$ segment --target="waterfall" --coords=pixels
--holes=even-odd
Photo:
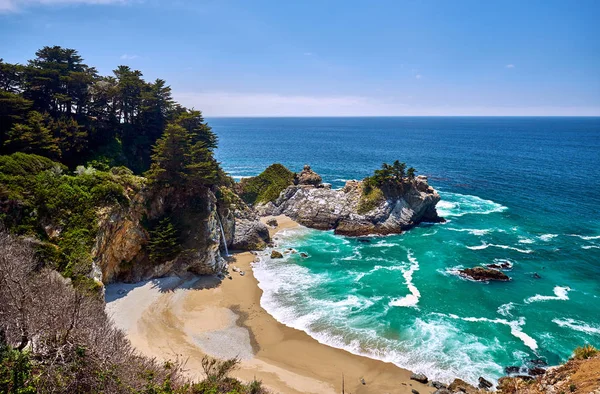
[[[225,252],[225,256],[229,256],[227,245],[227,241],[226,240],[224,231],[220,217],[221,216],[217,213],[216,215],[218,220],[219,225],[221,234],[221,239],[222,239]]]

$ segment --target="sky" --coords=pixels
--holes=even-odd
[[[36,50],[49,44],[77,49],[87,63],[106,75],[122,64],[139,69],[147,80],[165,79],[172,88],[175,99],[187,106],[202,110],[205,116],[458,116],[463,115],[534,116],[600,116],[600,1],[592,0],[501,0],[493,1],[471,0],[380,0],[362,1],[306,0],[300,1],[254,0],[0,0],[0,58],[7,62],[24,63],[33,58]]]

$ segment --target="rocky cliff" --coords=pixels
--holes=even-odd
[[[370,205],[366,204],[362,181],[348,181],[343,189],[333,190],[330,185],[321,183],[321,178],[307,166],[296,177],[296,184],[287,187],[276,200],[256,205],[255,210],[262,215],[277,215],[284,214],[308,227],[325,230],[334,229],[337,234],[352,236],[358,236],[372,234],[390,234],[399,233],[422,222],[437,222],[444,220],[438,216],[435,206],[440,200],[440,196],[427,182],[427,177],[419,176],[413,179],[405,179],[397,193],[384,195],[372,201]]]
[[[202,195],[195,196],[193,206],[183,202],[179,196],[171,190],[166,189],[157,194],[143,188],[129,196],[129,204],[113,206],[102,209],[99,213],[99,229],[93,251],[95,278],[106,284],[117,280],[133,282],[173,274],[180,274],[187,271],[199,274],[214,274],[222,271],[226,263],[223,257],[223,234],[228,248],[246,250],[264,248],[270,240],[267,228],[242,201],[235,204],[226,204],[218,200],[213,191],[207,188]],[[148,227],[148,222],[166,215],[176,218],[180,228],[181,252],[167,261],[151,261],[147,246],[151,236]]]

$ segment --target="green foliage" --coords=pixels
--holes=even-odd
[[[128,176],[122,177],[108,173],[81,167],[78,174],[71,175],[66,172],[64,166],[43,157],[21,153],[16,153],[9,156],[0,156],[0,183],[5,188],[0,190],[0,216],[11,231],[21,234],[32,235],[49,242],[53,247],[47,245],[41,248],[45,256],[49,258],[64,275],[74,277],[87,274],[91,267],[92,259],[90,254],[97,231],[97,210],[101,207],[119,204],[124,205],[128,204],[123,185],[128,184]]]
[[[363,194],[369,195],[374,188],[381,189],[384,195],[396,195],[403,192],[405,182],[413,180],[417,171],[412,167],[406,169],[406,163],[396,160],[391,164],[383,163],[380,169],[375,170],[373,175],[364,179],[363,182]]]
[[[181,250],[179,239],[179,235],[177,230],[171,221],[169,217],[163,217],[149,232],[150,238],[148,242],[149,257],[153,262],[158,263],[170,260],[176,256]]]
[[[32,364],[30,358],[29,353],[25,352],[20,352],[0,343],[0,393],[31,394],[37,393],[35,386],[35,381],[32,375]]]
[[[51,130],[45,125],[43,116],[39,112],[33,111],[28,114],[27,122],[24,124],[19,123],[14,125],[9,131],[4,146],[11,152],[22,152],[42,155],[54,159],[58,159],[61,154],[58,144],[58,139],[53,137]]]
[[[600,351],[588,343],[587,345],[586,345],[582,347],[578,347],[574,350],[574,354],[573,358],[581,360],[590,358],[600,354]]]
[[[277,163],[270,166],[266,169],[262,173],[255,177],[243,179],[237,186],[239,194],[243,201],[249,204],[265,203],[270,201],[274,201],[279,197],[280,193],[293,183],[295,174],[282,165]]]
[[[357,210],[358,214],[364,214],[370,211],[379,205],[384,199],[384,194],[380,188],[369,183],[365,182],[363,185],[363,192],[360,198]]]

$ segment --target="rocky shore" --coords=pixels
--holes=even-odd
[[[302,172],[296,175],[294,184],[287,187],[276,200],[258,204],[255,208],[260,215],[287,215],[304,226],[322,230],[334,230],[336,234],[351,236],[398,234],[422,222],[440,222],[444,220],[438,216],[435,206],[440,200],[439,194],[429,185],[425,176],[418,176],[413,179],[405,178],[398,192],[391,195],[384,195],[373,203],[369,209],[364,209],[364,201],[363,181],[348,181],[342,189],[336,190],[329,185],[321,182],[321,177],[313,171],[309,166],[305,166]]]

